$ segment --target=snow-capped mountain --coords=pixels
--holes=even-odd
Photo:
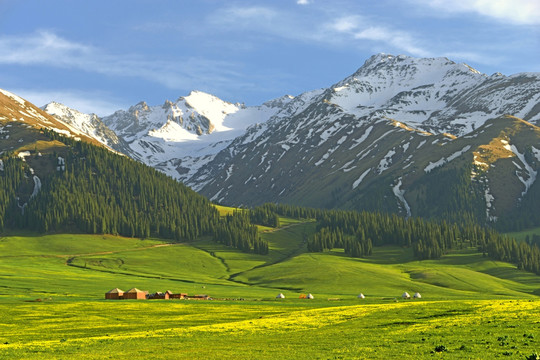
[[[356,73],[331,87],[326,96],[326,100],[341,107],[345,112],[353,114],[358,117],[386,117],[396,119],[412,126],[436,133],[447,132],[457,136],[463,135],[482,125],[487,119],[506,114],[511,114],[533,123],[540,121],[540,110],[537,105],[540,101],[540,74],[519,74],[508,77],[498,74],[488,76],[479,72],[465,64],[457,64],[446,58],[417,59],[405,56],[396,56],[380,54],[370,58]]]
[[[535,150],[540,148],[539,130],[536,126],[540,119],[540,74],[519,74],[507,77],[500,75],[486,76],[463,64],[457,64],[447,59],[416,59],[403,56],[378,55],[371,58],[352,76],[314,94],[286,119],[271,119],[262,126],[250,128],[207,164],[195,173],[188,183],[214,201],[237,205],[252,205],[269,201],[285,202],[320,207],[359,208],[400,212],[405,215],[441,216],[458,208],[457,203],[477,216],[493,220],[518,206],[535,184],[540,159]],[[441,184],[440,174],[447,174],[460,182],[447,185],[458,193],[469,187],[476,189],[475,197],[465,195],[462,200],[457,193],[438,194],[435,189]],[[489,168],[478,169],[478,158],[486,151],[497,154],[488,160]],[[495,150],[502,140],[514,144],[513,152]],[[461,178],[463,171],[468,172],[469,181]],[[528,122],[506,117],[507,114],[524,119]],[[294,99],[286,107],[297,106]]]
[[[476,199],[466,195],[461,201],[468,204],[468,211],[493,219],[518,206],[535,187],[538,168],[538,129],[535,125],[540,124],[540,73],[526,73],[507,76],[496,74],[489,76],[445,58],[418,59],[410,57],[381,54],[372,57],[352,75],[325,89],[314,90],[294,97],[287,96],[253,107],[227,103],[209,94],[194,92],[173,102],[151,107],[143,103],[101,119],[129,148],[128,155],[157,168],[186,183],[215,201],[237,205],[252,205],[267,201],[286,202],[314,206],[375,209],[400,212],[405,215],[442,215],[450,210],[452,200],[425,214],[422,206],[436,200],[432,181],[447,171],[467,172],[470,184],[461,178],[458,188],[473,186],[480,195]],[[499,181],[491,174],[498,173],[501,162],[508,163],[503,154],[517,165],[504,165],[507,188],[487,183]],[[487,161],[480,160],[486,151],[496,153]],[[512,151],[506,152],[502,142],[506,140]],[[511,191],[513,196],[503,196],[502,191]]]
[[[175,102],[165,101],[163,105],[149,106],[143,101],[125,110],[120,110],[109,116],[99,118],[93,114],[84,114],[57,103],[49,104],[43,108],[51,114],[101,142],[135,159],[157,168],[177,179],[187,181],[198,168],[210,161],[235,138],[244,133],[247,127],[259,123],[263,123],[282,110],[292,97],[285,96],[254,107],[247,107],[241,104],[233,104],[223,101],[212,95],[193,90],[187,97],[181,97]]]
[[[85,114],[59,103],[52,102],[42,108],[46,113],[78,130],[107,146],[119,152],[132,157],[133,154],[129,147],[123,139],[117,136],[115,132],[108,128],[96,114]]]

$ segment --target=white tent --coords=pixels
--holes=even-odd
[[[416,299],[418,299],[422,298],[421,294],[418,292],[417,292],[412,296]]]
[[[276,298],[281,299],[285,298],[285,296],[281,293],[277,295]]]
[[[314,297],[310,292],[306,297],[306,299],[314,299]]]
[[[406,292],[405,291],[402,295],[402,298],[405,299],[409,299],[411,298],[409,294]]]
[[[360,293],[357,297],[357,298],[362,299],[366,298],[365,297],[363,293]]]

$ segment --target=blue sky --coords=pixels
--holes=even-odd
[[[540,72],[540,0],[392,0],[365,1],[355,0],[275,0],[271,1],[211,0],[136,0],[124,1],[0,0],[0,87],[22,96],[40,106],[54,100],[83,111],[106,115],[144,100],[152,106],[187,95],[192,90],[207,91],[227,101],[255,105],[286,94],[297,95],[303,92],[331,85],[356,71],[371,55],[382,52],[395,55],[402,54],[417,57],[447,57],[457,62],[464,62],[489,75],[497,71],[507,75],[522,72]]]

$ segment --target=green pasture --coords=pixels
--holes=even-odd
[[[425,358],[470,359],[503,358],[524,359],[540,348],[540,332],[538,326],[540,315],[540,301],[514,300],[468,300],[435,302],[413,301],[375,304],[287,301],[248,302],[202,301],[100,301],[21,303],[0,303],[2,331],[0,335],[0,358],[27,359],[93,359],[128,356],[135,359],[154,357],[180,357],[222,359],[376,359],[390,358],[411,359]]]
[[[422,358],[484,359],[488,357],[524,358],[540,348],[540,277],[517,269],[514,265],[491,260],[472,249],[455,250],[436,260],[417,261],[409,249],[397,247],[375,247],[371,257],[352,258],[337,250],[321,253],[307,253],[305,240],[315,229],[315,223],[282,219],[280,229],[260,228],[261,236],[270,243],[268,256],[246,253],[218,244],[207,238],[187,243],[174,243],[153,239],[146,240],[98,235],[4,236],[0,240],[0,358],[33,359],[108,358],[112,355],[143,359],[158,354],[195,357],[248,359],[291,358],[309,359]],[[126,290],[135,287],[152,292],[169,290],[191,294],[209,294],[215,301],[179,300],[113,301],[104,299],[104,292],[116,287]],[[399,297],[405,291],[422,293],[422,299],[405,301]],[[299,294],[313,293],[315,300],[299,299]],[[278,300],[274,297],[281,291],[287,298]],[[355,298],[361,292],[367,296],[364,300]]]
[[[512,237],[520,241],[524,241],[527,235],[529,235],[529,237],[532,237],[532,235],[540,235],[540,227],[536,228],[534,228],[521,231],[517,232],[513,232],[507,233],[508,236],[512,238]]]

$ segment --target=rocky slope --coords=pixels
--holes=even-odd
[[[101,119],[130,150],[115,148],[184,182],[215,201],[236,205],[253,205],[268,201],[287,202],[301,205],[393,211],[404,215],[443,216],[460,211],[467,216],[491,221],[518,210],[536,190],[540,143],[537,126],[540,122],[540,74],[528,73],[505,76],[498,74],[487,76],[464,64],[457,64],[446,58],[421,59],[381,54],[372,57],[352,75],[328,88],[308,92],[295,97],[287,96],[256,107],[248,107],[224,102],[208,94],[193,92],[187,97],[154,108],[142,103]]]

